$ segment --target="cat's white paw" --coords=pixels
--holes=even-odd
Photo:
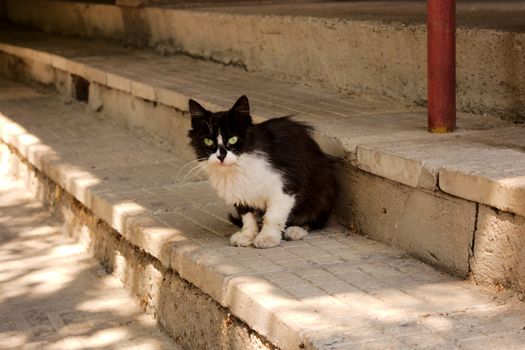
[[[297,226],[290,226],[284,231],[283,238],[287,240],[299,240],[305,237],[308,233],[308,231],[301,227]]]
[[[281,236],[281,231],[277,229],[267,229],[263,227],[260,233],[258,234],[253,243],[255,247],[260,248],[269,248],[277,246],[280,244]]]
[[[230,237],[230,244],[233,246],[238,246],[245,247],[249,246],[253,244],[255,238],[255,234],[251,232],[243,231],[238,231]]]

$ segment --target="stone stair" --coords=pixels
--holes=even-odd
[[[525,306],[512,292],[487,290],[437,271],[400,251],[352,233],[333,222],[326,230],[311,233],[305,240],[284,242],[278,247],[264,250],[229,246],[228,236],[237,229],[225,220],[228,209],[203,180],[180,181],[177,176],[186,162],[175,152],[166,148],[139,130],[129,130],[112,119],[102,119],[78,102],[64,102],[59,96],[2,79],[0,83],[0,132],[2,143],[1,166],[23,180],[29,188],[60,215],[70,234],[89,247],[95,256],[128,286],[145,310],[155,316],[165,329],[185,348],[272,348],[293,349],[452,348],[475,349],[489,344],[496,349],[519,348],[525,339]]]
[[[271,79],[229,67],[178,56],[163,57],[144,51],[127,49],[100,41],[60,38],[37,33],[8,30],[0,35],[2,71],[6,74],[24,80],[36,81],[56,88],[67,99],[86,100],[91,109],[130,128],[138,128],[169,143],[186,162],[193,158],[186,135],[189,125],[187,102],[189,98],[197,99],[210,109],[226,109],[240,94],[246,94],[251,98],[255,120],[260,121],[272,117],[297,113],[295,118],[312,124],[316,128],[315,136],[325,151],[341,159],[339,175],[342,184],[335,215],[342,224],[372,238],[403,249],[410,254],[460,277],[470,276],[482,283],[500,285],[523,291],[524,213],[524,179],[523,126],[494,117],[465,114],[459,115],[457,132],[447,135],[433,135],[425,132],[425,111],[398,107],[385,102],[357,98],[326,88],[315,88],[296,82]]]
[[[512,290],[522,299],[525,288],[525,130],[523,122],[524,70],[522,29],[518,20],[521,5],[515,4],[505,26],[493,19],[480,29],[466,7],[459,6],[459,106],[470,113],[458,114],[458,131],[448,135],[433,135],[426,132],[426,111],[419,106],[424,96],[423,30],[420,5],[404,4],[416,11],[385,16],[377,9],[356,15],[357,5],[351,3],[180,8],[122,8],[111,5],[31,0],[28,6],[4,0],[4,11],[9,20],[54,33],[81,35],[77,38],[30,31],[7,25],[0,30],[0,74],[38,86],[37,90],[4,79],[0,83],[0,110],[3,151],[2,161],[48,202],[62,212],[72,234],[87,243],[104,263],[123,279],[148,309],[187,348],[206,348],[214,344],[224,348],[264,347],[325,349],[335,348],[474,348],[487,344],[506,349],[523,342],[522,304],[511,298]],[[280,247],[268,250],[229,247],[227,237],[236,230],[225,219],[229,209],[214,195],[202,177],[187,178],[184,166],[194,158],[186,136],[189,125],[187,99],[194,98],[211,110],[226,109],[242,94],[248,95],[256,122],[288,114],[315,127],[315,137],[326,152],[340,159],[338,174],[342,185],[331,226],[299,242],[284,242]],[[507,291],[500,294],[474,287],[472,282]],[[81,37],[105,38],[133,44],[134,49],[112,42]],[[410,257],[418,259],[467,282],[446,275]],[[364,41],[376,49],[359,50]],[[198,305],[196,316],[187,305]],[[160,54],[136,46],[154,47]],[[482,52],[492,52],[489,60]]]

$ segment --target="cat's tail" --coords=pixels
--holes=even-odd
[[[242,228],[243,224],[242,219],[238,217],[237,217],[230,213],[229,215],[228,213],[228,218],[231,223],[238,227]]]

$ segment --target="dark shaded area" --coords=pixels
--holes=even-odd
[[[74,97],[79,101],[84,102],[88,102],[89,98],[89,88],[90,82],[85,79],[79,76],[73,75],[72,76],[72,81],[74,88]]]
[[[0,28],[2,28],[2,21],[6,21],[7,18],[6,13],[6,5],[4,1],[2,0],[0,0]]]

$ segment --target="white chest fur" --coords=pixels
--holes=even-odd
[[[210,166],[206,167],[210,182],[213,188],[217,191],[219,196],[225,200],[228,204],[243,204],[260,209],[265,209],[272,198],[282,195],[284,186],[281,174],[274,170],[268,162],[262,155],[254,153],[246,153],[239,156],[235,165],[231,166]]]

